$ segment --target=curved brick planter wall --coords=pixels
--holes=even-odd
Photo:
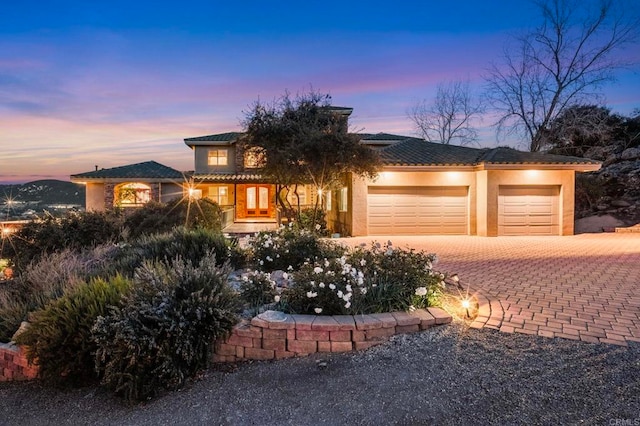
[[[318,352],[345,352],[364,349],[386,342],[393,335],[421,331],[436,325],[452,322],[452,317],[440,308],[417,309],[410,313],[402,312],[362,315],[319,316],[307,315],[285,315],[283,321],[270,321],[258,316],[249,321],[245,321],[235,326],[231,334],[224,342],[217,345],[213,357],[213,362],[233,362],[250,359],[255,360],[278,359],[307,355]],[[37,378],[38,367],[29,365],[23,350],[16,345],[0,343],[0,381],[27,380]]]
[[[284,321],[270,321],[259,315],[250,321],[245,321],[235,326],[231,334],[224,342],[217,345],[213,357],[213,362],[233,362],[252,359],[256,360],[279,359],[307,355],[318,352],[346,352],[363,349],[386,342],[392,335],[415,332],[437,325],[451,322],[452,317],[442,309],[437,308],[417,309],[410,313],[402,312],[362,315],[317,316],[311,315],[284,315]]]
[[[38,372],[37,367],[29,365],[27,361],[26,356],[20,347],[12,344],[8,344],[0,343],[0,381],[25,380],[36,378]]]

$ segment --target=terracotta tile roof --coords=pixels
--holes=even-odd
[[[480,164],[540,164],[577,165],[599,165],[598,161],[583,158],[548,154],[536,152],[525,152],[506,147],[488,148],[483,149],[427,142],[421,139],[413,138],[407,138],[402,141],[381,149],[380,153],[383,164],[397,166],[438,166],[455,165],[472,166]]]
[[[182,181],[184,178],[183,173],[167,166],[161,164],[154,161],[150,161],[123,166],[97,170],[89,172],[71,175],[71,180],[94,179],[145,179],[149,180],[160,179],[178,180]]]
[[[411,139],[411,137],[404,136],[385,133],[380,132],[375,134],[363,133],[358,133],[363,141],[381,141],[379,140],[388,141],[403,141],[401,140]]]
[[[535,152],[528,152],[520,151],[507,147],[499,147],[488,150],[481,158],[481,162],[488,164],[601,164],[598,161],[585,158],[550,154]]]
[[[229,132],[225,133],[217,134],[189,138],[184,139],[185,144],[190,146],[199,145],[208,145],[208,142],[225,142],[228,144],[235,142],[239,138],[245,134],[242,132]]]
[[[485,151],[480,149],[458,146],[427,142],[421,139],[415,138],[406,138],[405,140],[384,148],[379,151],[383,164],[388,165],[405,166],[450,165],[474,165],[478,163],[478,159]]]
[[[199,174],[193,174],[192,177],[195,182],[250,182],[267,181],[263,176],[258,174],[244,173],[210,173],[206,174],[203,173]]]

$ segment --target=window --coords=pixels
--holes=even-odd
[[[341,212],[346,212],[348,209],[348,187],[344,187],[340,189],[339,196],[338,205],[340,213]]]
[[[219,149],[215,150],[208,150],[208,165],[220,166],[228,164],[228,155],[227,150],[223,149]]]
[[[209,198],[211,199],[220,205],[229,205],[228,194],[228,186],[213,186],[209,188]]]
[[[258,147],[254,147],[247,150],[244,155],[244,168],[256,168],[260,167],[264,157],[264,150]]]
[[[151,200],[151,188],[147,185],[140,183],[127,183],[117,187],[115,192],[116,198],[116,205],[123,207],[130,207],[139,206],[148,202]]]
[[[332,192],[330,191],[326,191],[324,195],[325,203],[325,210],[327,211],[331,211],[332,209]]]
[[[297,198],[293,188],[291,189],[287,196],[288,201],[294,206],[298,206],[298,199],[300,205],[305,205],[307,201],[306,192],[306,185],[299,185],[297,188]]]

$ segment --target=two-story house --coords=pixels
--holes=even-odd
[[[448,234],[489,236],[506,235],[573,235],[575,173],[600,169],[600,163],[588,159],[519,151],[503,147],[483,149],[432,143],[417,138],[381,133],[377,134],[360,134],[361,143],[379,151],[384,166],[376,180],[367,180],[345,175],[343,188],[324,192],[309,185],[297,187],[297,197],[289,193],[291,204],[312,205],[318,199],[325,210],[329,228],[344,235],[395,235]],[[275,182],[269,182],[260,173],[254,152],[245,152],[239,143],[242,133],[229,132],[220,134],[188,138],[183,141],[194,152],[194,172],[185,174],[154,162],[150,162],[72,175],[71,181],[87,183],[87,209],[94,210],[141,205],[148,200],[165,201],[177,196],[208,197],[222,206],[231,223],[275,223],[278,215],[275,199]],[[351,112],[351,108],[336,108],[343,113],[346,119]]]

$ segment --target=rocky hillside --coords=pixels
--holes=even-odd
[[[602,168],[596,172],[587,173],[578,176],[576,191],[576,217],[580,218],[589,216],[609,214],[621,221],[626,225],[632,225],[640,223],[640,146],[628,147],[628,143],[619,142],[606,146],[595,146],[585,152],[585,157],[603,161]]]

